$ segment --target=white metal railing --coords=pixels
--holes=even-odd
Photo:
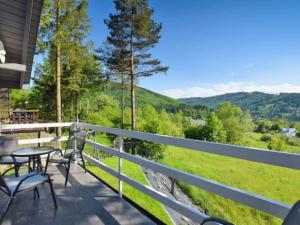
[[[196,209],[170,198],[166,195],[131,178],[122,173],[122,159],[124,159],[153,170],[180,181],[183,181],[204,190],[246,205],[283,219],[290,210],[291,206],[259,195],[244,191],[240,189],[225,185],[212,180],[197,176],[160,164],[135,155],[132,155],[122,151],[122,140],[120,143],[117,149],[97,143],[88,139],[85,143],[101,151],[117,156],[119,161],[119,167],[118,171],[111,169],[106,165],[91,157],[90,155],[84,154],[86,160],[99,167],[110,174],[119,179],[119,190],[120,198],[122,195],[122,182],[125,182],[180,213],[196,221],[201,221],[208,216]],[[300,168],[300,155],[288,153],[244,147],[180,138],[134,131],[125,130],[81,123],[75,123],[74,126],[80,128],[107,133],[119,136],[120,141],[123,137],[127,137],[144,140],[191,149],[204,152],[262,163],[299,170]],[[63,124],[39,124],[31,125],[30,128],[37,127],[70,127],[73,123],[65,123]],[[46,141],[45,137],[40,139],[22,140],[19,141],[20,144],[37,143]],[[26,126],[19,125],[4,125],[0,126],[0,130],[9,126],[11,130]],[[51,139],[53,141],[61,141],[66,140],[66,137]]]
[[[67,122],[69,123],[42,123],[22,124],[0,124],[0,134],[3,132],[7,133],[8,132],[12,132],[19,130],[23,130],[23,131],[35,129],[40,128],[49,128],[66,127],[70,127],[74,124],[71,122]],[[63,136],[61,137],[48,137],[40,138],[28,139],[24,139],[18,140],[18,144],[22,145],[27,144],[50,143],[48,142],[60,142],[65,141],[69,138],[67,136]]]
[[[225,156],[261,163],[264,163],[277,166],[295,169],[300,169],[300,155],[296,154],[252,148],[223,144],[167,136],[135,131],[130,131],[116,128],[112,128],[82,123],[76,123],[75,126],[80,128],[112,134],[122,137],[128,137],[138,139],[175,146]],[[110,147],[88,140],[87,144],[92,146],[97,149],[127,160],[153,170],[180,181],[182,181],[207,191],[243,204],[262,211],[283,219],[285,218],[291,207],[290,205],[273,200],[260,195],[251,193],[237,188],[225,185],[218,182],[184,172],[146,159],[141,157],[122,152]],[[171,199],[161,193],[127,177],[123,172],[118,173],[99,162],[97,163],[89,156],[85,154],[85,158],[89,161],[95,164],[114,176],[140,190],[144,191],[149,195],[159,201],[186,216],[197,221],[201,221],[206,215],[179,202]]]

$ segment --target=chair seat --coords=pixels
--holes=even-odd
[[[18,190],[19,191],[26,190],[24,189],[32,188],[48,180],[49,179],[45,176],[43,176],[35,172],[32,172],[27,174],[19,176],[18,177],[12,176],[4,178],[8,187],[12,193],[13,192],[16,190],[16,189],[19,182],[26,177],[31,176],[33,176],[27,179],[23,182]]]
[[[14,164],[13,158],[8,156],[3,156],[5,157],[1,157],[0,160],[0,164]],[[26,157],[15,157],[17,163],[19,164],[23,164],[28,163],[28,158]]]

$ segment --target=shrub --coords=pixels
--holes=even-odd
[[[191,126],[186,129],[185,129],[184,133],[186,138],[194,139],[203,140],[203,136],[202,127],[198,126]]]
[[[137,152],[137,154],[151,160],[158,161],[164,158],[164,156],[166,149],[166,145],[156,143],[145,141],[140,141],[136,148]]]
[[[296,137],[286,137],[285,140],[288,145],[296,146],[300,146],[300,138]]]
[[[269,149],[273,150],[277,150],[279,151],[285,149],[286,145],[284,138],[280,137],[273,137],[268,146]]]
[[[267,134],[263,134],[265,135],[262,135],[261,140],[262,141],[266,142],[270,142],[272,140],[272,136]]]

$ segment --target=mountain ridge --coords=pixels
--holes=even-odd
[[[265,118],[269,119],[280,118],[296,121],[300,121],[300,93],[288,93],[272,94],[260,92],[238,92],[234,93],[228,93],[226,94],[208,97],[202,97],[182,98],[177,100],[181,102],[190,105],[202,105],[211,108],[215,108],[223,102],[232,102],[230,103],[240,106],[244,110],[249,110],[255,118]]]

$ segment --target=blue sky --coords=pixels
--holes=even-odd
[[[158,45],[152,51],[153,55],[162,61],[163,66],[167,64],[170,68],[167,74],[158,74],[152,77],[140,79],[139,85],[148,89],[174,97],[209,96],[228,92],[245,91],[261,91],[273,93],[284,92],[300,92],[300,31],[299,27],[300,21],[300,1],[254,1],[194,0],[150,0],[150,4],[155,10],[154,19],[163,23],[162,37]],[[100,46],[107,36],[107,28],[103,21],[114,8],[112,0],[90,0],[89,13],[92,29],[88,38],[94,41],[96,47]]]

